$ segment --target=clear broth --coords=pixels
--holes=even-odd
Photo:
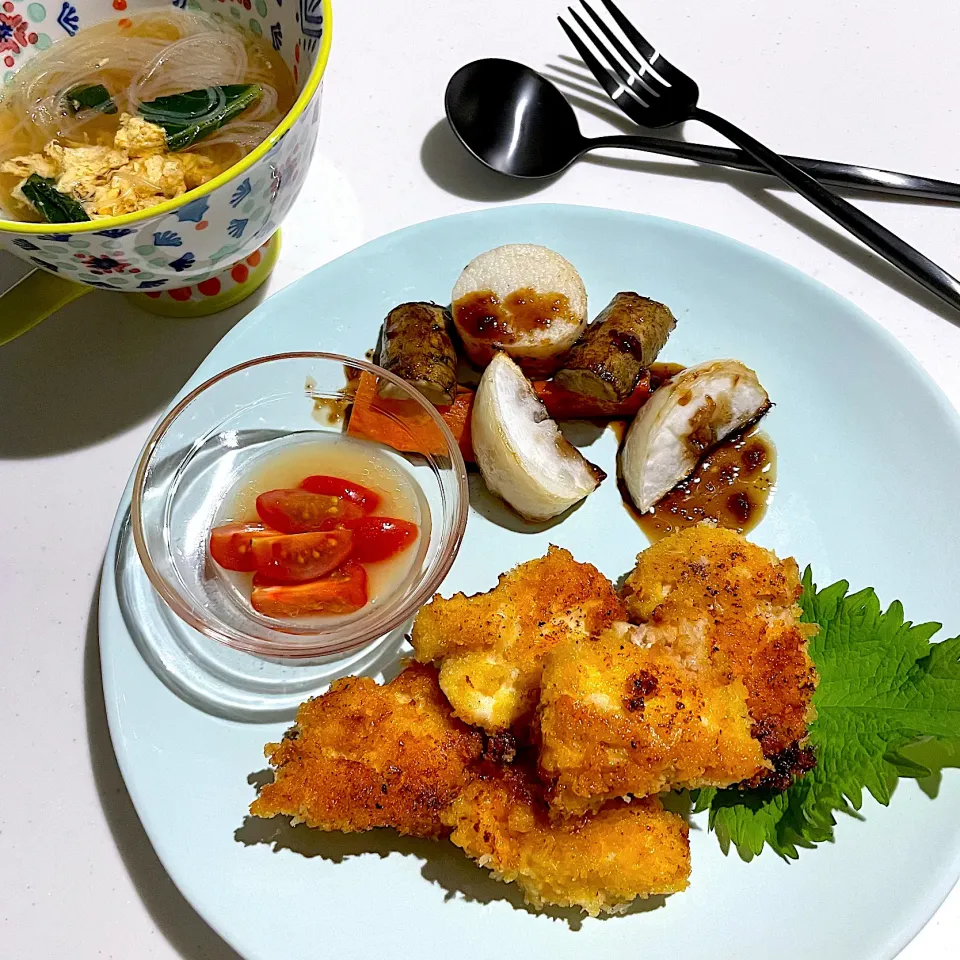
[[[172,8],[101,23],[81,30],[75,38],[64,38],[30,60],[6,85],[0,85],[0,161],[41,152],[52,139],[67,147],[112,145],[122,111],[135,115],[139,90],[144,100],[222,83],[258,83],[266,90],[261,101],[188,150],[212,160],[215,167],[204,179],[211,179],[253,150],[279,123],[295,102],[298,93],[290,69],[268,41],[220,20]],[[187,55],[150,69],[151,59],[163,55],[179,40],[196,37],[199,44],[218,43],[238,54],[237,41],[241,43],[247,63],[224,57],[221,66],[214,55],[205,63],[184,63]],[[118,106],[118,113],[104,114],[87,109],[74,117],[60,106],[65,91],[90,83],[104,85]],[[16,220],[38,221],[35,210],[12,195],[22,177],[0,172],[0,214]],[[248,143],[225,142],[230,135],[256,141]]]

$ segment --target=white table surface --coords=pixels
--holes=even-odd
[[[254,305],[251,301],[221,316],[195,321],[161,320],[140,312],[118,296],[94,291],[0,351],[0,488],[4,513],[0,586],[0,722],[7,761],[0,803],[0,952],[10,958],[237,960],[237,955],[195,913],[167,878],[143,832],[120,777],[106,727],[100,677],[96,620],[99,568],[116,505],[142,443],[156,416],[219,338]],[[448,77],[463,63],[486,55],[518,59],[567,82],[581,72],[554,18],[563,5],[541,0],[335,2],[335,38],[325,87],[320,144],[309,182],[284,229],[284,250],[266,294],[366,240],[414,222],[497,203],[539,200],[609,206],[668,217],[710,228],[768,251],[850,298],[896,335],[960,408],[960,317],[829,224],[811,208],[765,179],[633,155],[596,157],[549,184],[519,186],[484,171],[463,153],[442,121],[442,93]],[[623,1],[645,31],[700,82],[703,105],[742,124],[770,146],[792,152],[960,180],[960,111],[955,107],[960,6],[950,0],[835,2],[810,0],[801,5],[727,0],[656,4]],[[860,205],[956,274],[960,269],[960,209],[872,199]],[[960,887],[901,956],[907,960],[954,960],[960,940]],[[586,133],[630,127],[591,95],[584,78],[577,100]],[[23,272],[18,262],[0,255],[0,290]],[[702,127],[690,124],[688,139],[715,139]]]

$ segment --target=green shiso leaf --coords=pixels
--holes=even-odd
[[[931,643],[941,625],[933,623],[914,625],[905,620],[902,605],[896,601],[884,613],[872,588],[849,594],[849,584],[841,581],[818,592],[809,568],[804,572],[801,602],[804,621],[819,624],[819,634],[810,641],[810,653],[821,679],[812,701],[817,713],[808,737],[817,754],[817,766],[781,794],[761,790],[705,789],[694,793],[695,811],[709,811],[708,823],[725,849],[733,844],[744,859],[750,859],[768,845],[783,858],[797,858],[799,849],[832,839],[837,811],[856,815],[866,791],[886,806],[899,777],[915,777],[929,794],[936,791],[940,768],[960,765],[960,637]]]

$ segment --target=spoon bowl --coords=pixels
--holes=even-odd
[[[540,179],[556,176],[577,159],[587,147],[587,141],[582,137],[574,110],[559,90],[541,75],[523,64],[503,59],[492,58],[475,61],[459,69],[449,81],[445,94],[445,109],[450,126],[463,145],[486,166],[505,175],[527,179]]]

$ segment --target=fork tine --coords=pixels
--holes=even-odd
[[[581,0],[582,6],[628,65],[636,72],[643,73],[645,66],[626,47],[607,25],[603,19],[598,15],[586,0]]]
[[[639,83],[647,93],[653,96],[660,96],[651,82],[648,82],[645,75],[649,75],[655,82],[659,80],[646,62],[638,59],[623,43],[600,16],[595,11],[586,0],[581,0],[582,5],[621,57],[638,76],[630,78],[631,87],[635,83]]]
[[[558,17],[558,21],[586,66],[611,98],[615,98],[622,85],[615,80],[575,32],[562,18]]]
[[[583,32],[608,63],[608,70],[615,78],[619,79],[621,87],[629,91],[631,79],[629,74],[615,57],[574,9],[568,7],[568,11]]]
[[[641,57],[652,65],[652,60],[657,54],[656,50],[639,32],[619,9],[612,0],[601,0],[624,34],[634,45]]]
[[[652,46],[619,9],[612,0],[601,0],[624,34],[633,45],[652,70],[654,76],[668,85],[672,84],[683,78],[683,74]]]

